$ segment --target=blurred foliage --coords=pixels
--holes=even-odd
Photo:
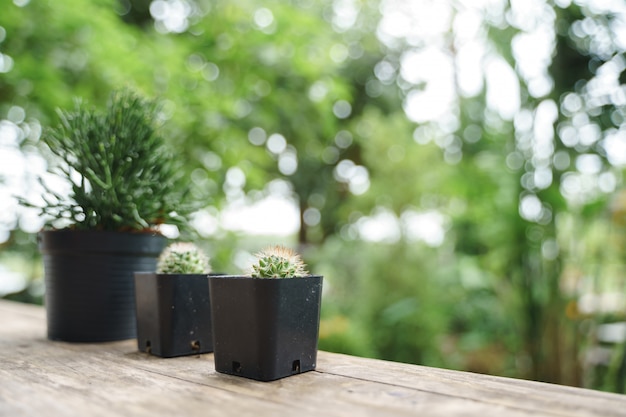
[[[75,96],[103,104],[112,89],[128,86],[163,101],[164,135],[185,159],[194,184],[210,195],[204,211],[215,218],[229,202],[253,202],[271,193],[271,185],[280,180],[301,212],[300,233],[279,243],[299,247],[312,272],[326,276],[319,348],[372,357],[625,392],[624,344],[603,336],[607,325],[625,323],[626,208],[623,173],[626,158],[619,152],[626,126],[624,42],[619,33],[619,14],[588,1],[539,1],[540,17],[523,17],[516,2],[494,2],[493,8],[473,9],[463,2],[332,1],[174,0],[102,0],[65,2],[15,2],[2,8],[0,23],[0,120],[20,131],[17,146],[25,156],[37,154],[39,126],[50,126],[56,107],[68,108]],[[410,113],[408,103],[430,90],[420,71],[435,65],[418,54],[435,49],[452,64],[452,99],[438,121]],[[245,257],[277,238],[235,234],[217,227],[198,242],[210,254],[214,271],[235,272]],[[394,4],[405,18],[414,3],[426,14],[438,5],[445,28],[439,35],[392,36],[383,32],[385,15]],[[20,230],[21,217],[0,217],[11,238],[1,245],[3,266],[14,258],[26,259],[29,282],[42,282],[35,240]],[[485,46],[476,92],[463,89],[458,72],[468,26],[461,25],[468,12],[481,14],[476,35]],[[494,78],[504,78],[508,67],[520,92],[505,102],[520,101],[514,115],[503,114],[492,104]],[[527,42],[538,51],[548,44],[538,75],[526,70],[515,46]],[[375,218],[382,238],[372,242],[364,231]],[[185,12],[172,22],[164,11],[177,5]],[[495,77],[486,73],[489,62],[502,62]],[[423,233],[434,228],[445,237],[429,241]],[[406,21],[394,31],[431,25]],[[415,69],[403,67],[412,56],[422,57]]]

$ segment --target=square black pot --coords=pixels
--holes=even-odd
[[[213,352],[210,300],[208,274],[161,274],[142,272],[134,273],[135,281],[136,311],[137,321],[137,340],[138,350],[162,357],[171,357]]]
[[[245,377],[262,381],[269,381],[316,369],[322,285],[323,276],[310,276],[298,278],[254,278],[242,276],[211,276],[209,280],[214,341],[215,368],[217,372]]]

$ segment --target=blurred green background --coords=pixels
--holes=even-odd
[[[206,197],[192,224],[196,240],[211,256],[214,270],[237,273],[246,255],[274,242],[300,249],[310,270],[325,276],[320,349],[418,364],[626,392],[626,186],[626,5],[623,1],[383,0],[66,0],[5,0],[0,8],[0,296],[26,302],[42,303],[42,267],[35,238],[45,219],[17,205],[17,197],[38,198],[38,178],[47,170],[47,155],[38,142],[43,128],[57,123],[56,108],[69,108],[76,96],[101,106],[115,88],[130,87],[163,102],[164,135],[185,159],[191,181]]]

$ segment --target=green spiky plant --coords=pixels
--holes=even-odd
[[[162,274],[209,274],[211,270],[209,259],[202,250],[192,243],[184,242],[178,242],[170,245],[164,250],[158,260],[157,267],[157,273]]]
[[[137,231],[153,229],[163,223],[185,226],[187,215],[194,210],[188,199],[188,185],[182,183],[180,163],[174,162],[173,153],[167,149],[164,139],[157,133],[160,109],[157,103],[129,90],[113,91],[105,109],[92,108],[78,99],[72,111],[59,110],[60,123],[56,127],[45,130],[41,140],[60,162],[51,172],[63,178],[72,185],[69,196],[58,193],[41,181],[45,192],[43,196],[45,202],[44,206],[35,206],[54,228],[67,227],[78,230]],[[25,205],[34,206],[22,200]]]
[[[252,265],[250,275],[255,278],[282,278],[303,277],[309,275],[305,265],[298,254],[291,249],[280,246],[272,246],[261,251],[255,255],[256,260]]]

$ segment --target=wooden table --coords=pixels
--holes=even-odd
[[[0,417],[25,416],[151,416],[322,416],[481,416],[513,417],[520,416],[626,416],[626,396],[542,383],[505,378],[319,352],[317,370],[272,382],[261,382],[215,373],[212,354],[165,359],[138,352],[135,340],[95,344],[74,344],[47,341],[45,337],[45,315],[44,308],[0,300]]]

